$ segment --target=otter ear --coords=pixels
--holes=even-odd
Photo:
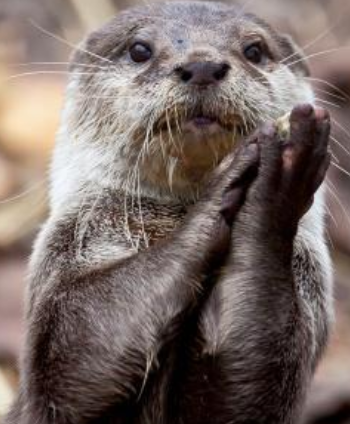
[[[300,47],[295,43],[291,36],[283,33],[280,37],[280,41],[285,60],[285,64],[290,66],[291,69],[297,74],[301,76],[310,76],[310,70],[305,57],[304,53]]]

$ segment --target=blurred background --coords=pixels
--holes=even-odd
[[[67,76],[67,64],[73,47],[85,34],[122,9],[133,4],[135,0],[0,0],[0,421],[13,397],[17,382],[17,364],[23,332],[23,302],[27,261],[34,238],[47,213],[47,168],[59,120]],[[306,422],[316,424],[350,424],[350,4],[349,0],[244,0],[243,7],[260,15],[285,32],[291,33],[300,46],[304,47],[312,70],[312,82],[320,105],[328,107],[333,117],[332,153],[333,158],[328,180],[328,238],[335,265],[336,324],[327,354],[319,367],[309,399],[305,417]]]

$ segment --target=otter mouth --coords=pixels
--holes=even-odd
[[[225,132],[242,131],[242,121],[238,115],[234,114],[220,114],[210,113],[199,110],[195,110],[190,113],[185,113],[182,115],[166,116],[160,119],[156,124],[156,132],[164,132],[176,131],[180,133],[184,133],[191,132],[195,133],[212,134],[219,132]]]
[[[182,123],[182,128],[184,132],[218,132],[223,130],[228,131],[233,131],[236,124],[229,122],[224,122],[220,119],[218,117],[199,114],[189,118]]]

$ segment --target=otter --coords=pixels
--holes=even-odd
[[[18,397],[5,424],[234,424],[245,423],[288,424],[297,423],[310,380],[325,347],[332,317],[332,282],[331,263],[324,236],[324,197],[322,185],[329,163],[328,145],[330,126],[329,112],[315,106],[312,89],[304,77],[309,72],[301,51],[288,36],[278,32],[261,19],[234,6],[208,2],[170,2],[126,10],[87,37],[73,55],[66,100],[51,169],[51,213],[37,238],[31,260],[27,302],[27,328]],[[280,117],[288,114],[288,130],[281,124]]]

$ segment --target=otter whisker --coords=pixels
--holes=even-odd
[[[168,173],[168,182],[170,191],[173,192],[173,183],[175,170],[177,165],[178,159],[174,157],[170,157],[169,156],[167,169]]]
[[[31,19],[29,19],[29,22],[37,29],[43,33],[64,44],[70,47],[75,50],[78,50],[87,54],[92,57],[94,57],[111,64],[114,65],[114,62],[108,59],[90,51],[83,48],[83,47],[70,42],[62,37],[42,27]]]
[[[339,225],[332,212],[329,206],[325,205],[325,207],[327,214],[330,218],[331,220],[334,224],[336,228],[339,228]],[[328,191],[331,191],[331,186],[330,188],[328,178],[326,178],[325,183],[325,185]]]
[[[151,125],[153,126],[152,120],[150,120],[147,128],[146,135],[144,139],[139,153],[137,157],[134,165],[129,173],[128,180],[128,192],[131,193],[131,211],[135,210],[134,209],[134,196],[137,195],[138,207],[138,213],[140,221],[141,227],[141,235],[143,239],[146,247],[148,244],[148,238],[145,229],[142,208],[141,186],[140,177],[140,162],[143,161],[149,144],[149,138],[152,133],[151,130]],[[139,247],[139,239],[136,243],[136,249],[140,248]]]
[[[335,125],[350,139],[350,131],[348,130],[333,117],[332,116],[332,120]]]
[[[346,103],[347,99],[339,95],[333,93],[327,90],[322,89],[318,87],[313,86],[313,89],[318,92],[326,95],[335,99],[339,100]]]
[[[26,72],[18,74],[11,75],[2,80],[2,82],[6,82],[28,76],[41,75],[46,75],[44,74],[51,75],[67,75],[67,76],[71,75],[71,71],[45,70],[37,70],[39,71],[34,71]],[[77,72],[76,75],[87,75],[94,76],[95,74],[91,72],[92,73],[84,72]]]
[[[168,158],[167,157],[163,137],[161,132],[159,135],[160,149],[161,147],[162,156],[164,164],[166,164]]]
[[[334,136],[330,136],[331,140],[337,144],[346,154],[350,156],[350,151],[339,142],[339,140],[337,140]]]
[[[170,122],[168,112],[169,111],[167,107],[165,110],[165,116],[167,129],[170,141],[176,149],[177,150],[181,152],[182,151],[180,146],[175,140],[173,136],[172,128]]]
[[[336,163],[340,164],[340,160],[339,159],[334,153],[332,149],[330,149],[330,153],[332,158],[336,161]]]
[[[146,360],[145,373],[141,387],[140,391],[137,398],[138,402],[141,399],[142,395],[144,392],[152,367],[153,363],[154,363],[155,357],[153,352],[150,352],[150,353],[146,355]],[[144,0],[143,0],[144,2],[146,1]]]
[[[305,76],[307,77],[302,77],[312,82],[320,83],[324,84],[330,88],[336,91],[340,94],[345,97],[346,100],[350,102],[350,97],[346,92],[342,90],[338,87],[330,82],[323,79],[312,77],[311,77]]]
[[[342,107],[342,106],[333,102],[322,99],[320,98],[316,97],[314,98],[315,102],[316,102],[329,106],[339,109]]]
[[[335,200],[340,207],[342,212],[344,215],[350,227],[350,215],[347,211],[341,200],[337,190],[334,184],[328,179],[327,180],[327,185],[328,191],[330,194]]]
[[[81,67],[91,69],[98,69],[104,71],[109,70],[111,66],[109,64],[105,66],[101,66],[96,64],[92,64],[80,63],[72,61],[73,62],[33,62],[19,63],[15,63],[9,64],[9,67],[27,67],[36,66],[34,67],[41,66],[59,66],[66,67],[68,68],[69,66],[74,65],[78,67]]]
[[[139,216],[143,224],[142,206],[141,202],[141,198],[139,192],[140,183],[139,178],[139,171],[138,166],[142,152],[138,156],[134,165],[128,173],[126,181],[126,186],[124,192],[124,229],[133,249],[138,250],[139,248],[139,239],[135,240],[135,242],[130,229],[129,222],[129,212],[134,213],[134,199],[135,193],[138,198]],[[142,231],[145,243],[148,243],[145,236],[145,232],[144,225],[141,223],[142,227]],[[128,206],[128,192],[131,197],[130,209]]]
[[[34,191],[36,191],[47,183],[47,179],[45,178],[36,183],[32,185],[27,189],[15,195],[0,201],[0,205],[4,205],[9,203],[14,202],[22,198],[27,196]]]
[[[284,66],[290,68],[295,65],[304,61],[307,60],[314,58],[323,56],[325,55],[335,53],[344,50],[346,51],[350,49],[350,46],[340,46],[340,47],[329,49],[322,51],[314,53],[313,53],[302,58],[291,62],[292,63],[284,64]]]
[[[139,216],[141,227],[141,235],[144,241],[146,249],[148,246],[149,248],[149,242],[148,237],[145,230],[145,225],[143,216],[142,203],[141,189],[140,176],[140,169],[138,169],[137,172],[137,196],[138,200]]]
[[[338,164],[338,163],[331,161],[331,165],[332,165],[340,171],[345,175],[349,177],[350,177],[350,172],[345,169]]]
[[[318,35],[312,40],[305,45],[301,46],[301,50],[304,51],[313,46],[330,34],[335,29],[336,29],[344,18],[344,13],[341,13],[339,18],[335,21],[335,23],[330,26]],[[286,63],[284,62],[288,61],[299,54],[298,52],[294,52],[294,53],[288,56],[279,62],[281,64]]]
[[[181,134],[182,132],[182,130],[179,123],[179,118],[177,105],[175,102],[174,106],[175,116],[175,123],[178,133]]]

